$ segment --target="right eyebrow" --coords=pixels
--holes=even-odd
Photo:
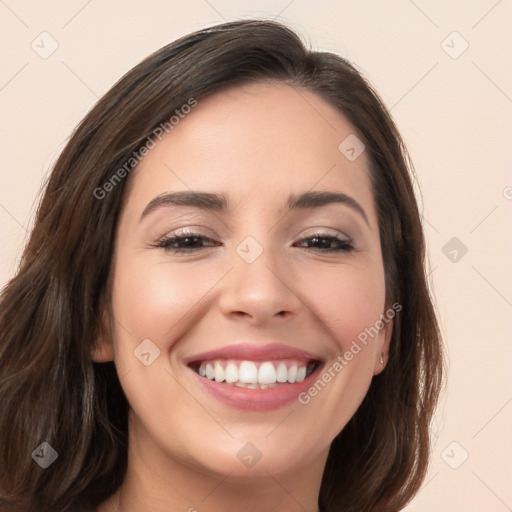
[[[142,212],[140,219],[141,220],[156,209],[162,206],[167,205],[190,206],[208,210],[219,211],[223,211],[228,209],[228,201],[225,195],[212,193],[188,191],[181,191],[162,194],[151,200]]]

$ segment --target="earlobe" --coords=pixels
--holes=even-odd
[[[103,311],[101,324],[100,333],[95,341],[90,353],[91,359],[95,362],[105,362],[112,361],[114,358],[113,344],[111,338],[107,333],[108,318],[104,309]]]
[[[391,319],[385,322],[377,342],[378,346],[376,348],[377,352],[377,356],[375,359],[374,370],[373,374],[376,375],[382,372],[385,368],[387,363],[390,343],[392,334],[393,326],[393,321]]]
[[[111,343],[107,342],[101,339],[96,341],[96,342],[91,350],[91,359],[95,362],[103,362],[112,361],[114,358],[114,356]]]

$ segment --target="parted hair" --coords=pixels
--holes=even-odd
[[[15,274],[3,288],[0,298],[0,510],[49,512],[92,511],[118,489],[126,473],[128,440],[127,419],[129,406],[112,362],[98,363],[91,361],[91,350],[102,332],[102,314],[109,309],[109,285],[116,225],[131,178],[128,174],[99,199],[97,192],[137,153],[158,126],[165,122],[193,97],[196,101],[227,88],[270,80],[315,93],[338,109],[355,128],[365,147],[378,219],[386,286],[386,305],[398,302],[402,307],[394,318],[387,367],[373,378],[368,392],[354,416],[332,442],[320,489],[319,509],[326,512],[391,512],[401,510],[418,491],[427,471],[430,453],[429,427],[443,382],[442,343],[429,283],[423,230],[414,188],[414,169],[397,128],[378,94],[352,63],[334,53],[309,50],[295,32],[279,22],[253,19],[226,23],[199,30],[161,48],[130,70],[99,100],[74,131],[46,181],[32,229]],[[49,443],[59,455],[56,461],[44,470],[30,456],[43,441]]]

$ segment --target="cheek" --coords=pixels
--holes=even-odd
[[[190,319],[202,314],[202,309],[206,308],[212,291],[230,268],[219,262],[209,265],[202,265],[198,262],[180,264],[165,262],[160,257],[158,263],[142,257],[119,258],[115,268],[113,298],[113,306],[115,319],[117,323],[115,341],[118,354],[131,352],[142,340],[149,338],[159,347],[162,353],[169,353],[175,342],[192,329]]]
[[[169,361],[168,356],[173,350],[175,342],[194,327],[189,320],[200,313],[205,298],[224,273],[219,268],[199,269],[197,265],[189,264],[170,264],[166,262],[151,262],[146,258],[120,256],[116,262],[112,300],[115,323],[115,332],[114,339],[116,367],[125,393],[131,406],[140,418],[151,418],[155,424],[159,424],[158,414],[162,414],[162,393],[172,398],[173,408],[187,410],[187,401],[189,397],[181,392],[179,383],[169,375]],[[137,359],[138,348],[144,340],[150,339],[161,352],[153,359],[155,353],[152,345],[143,345],[150,354],[150,363],[147,367]]]
[[[308,306],[312,309],[322,325],[326,328],[328,336],[334,338],[340,351],[346,351],[350,346],[351,342],[367,329],[375,325],[384,311],[385,295],[385,288],[383,271],[379,265],[369,266],[352,266],[329,267],[318,269],[314,275],[307,273],[303,275],[303,289],[307,291]]]

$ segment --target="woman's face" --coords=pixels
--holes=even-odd
[[[306,466],[323,468],[331,442],[351,418],[365,396],[373,376],[384,368],[380,360],[391,332],[391,322],[379,322],[385,312],[385,286],[377,216],[370,186],[367,156],[354,137],[355,129],[337,110],[315,94],[283,85],[254,84],[225,91],[204,99],[149,152],[128,179],[132,180],[118,224],[113,271],[112,303],[115,327],[111,339],[96,360],[113,358],[130,406],[130,442],[143,463],[185,467],[199,472],[245,476],[290,473]]]

